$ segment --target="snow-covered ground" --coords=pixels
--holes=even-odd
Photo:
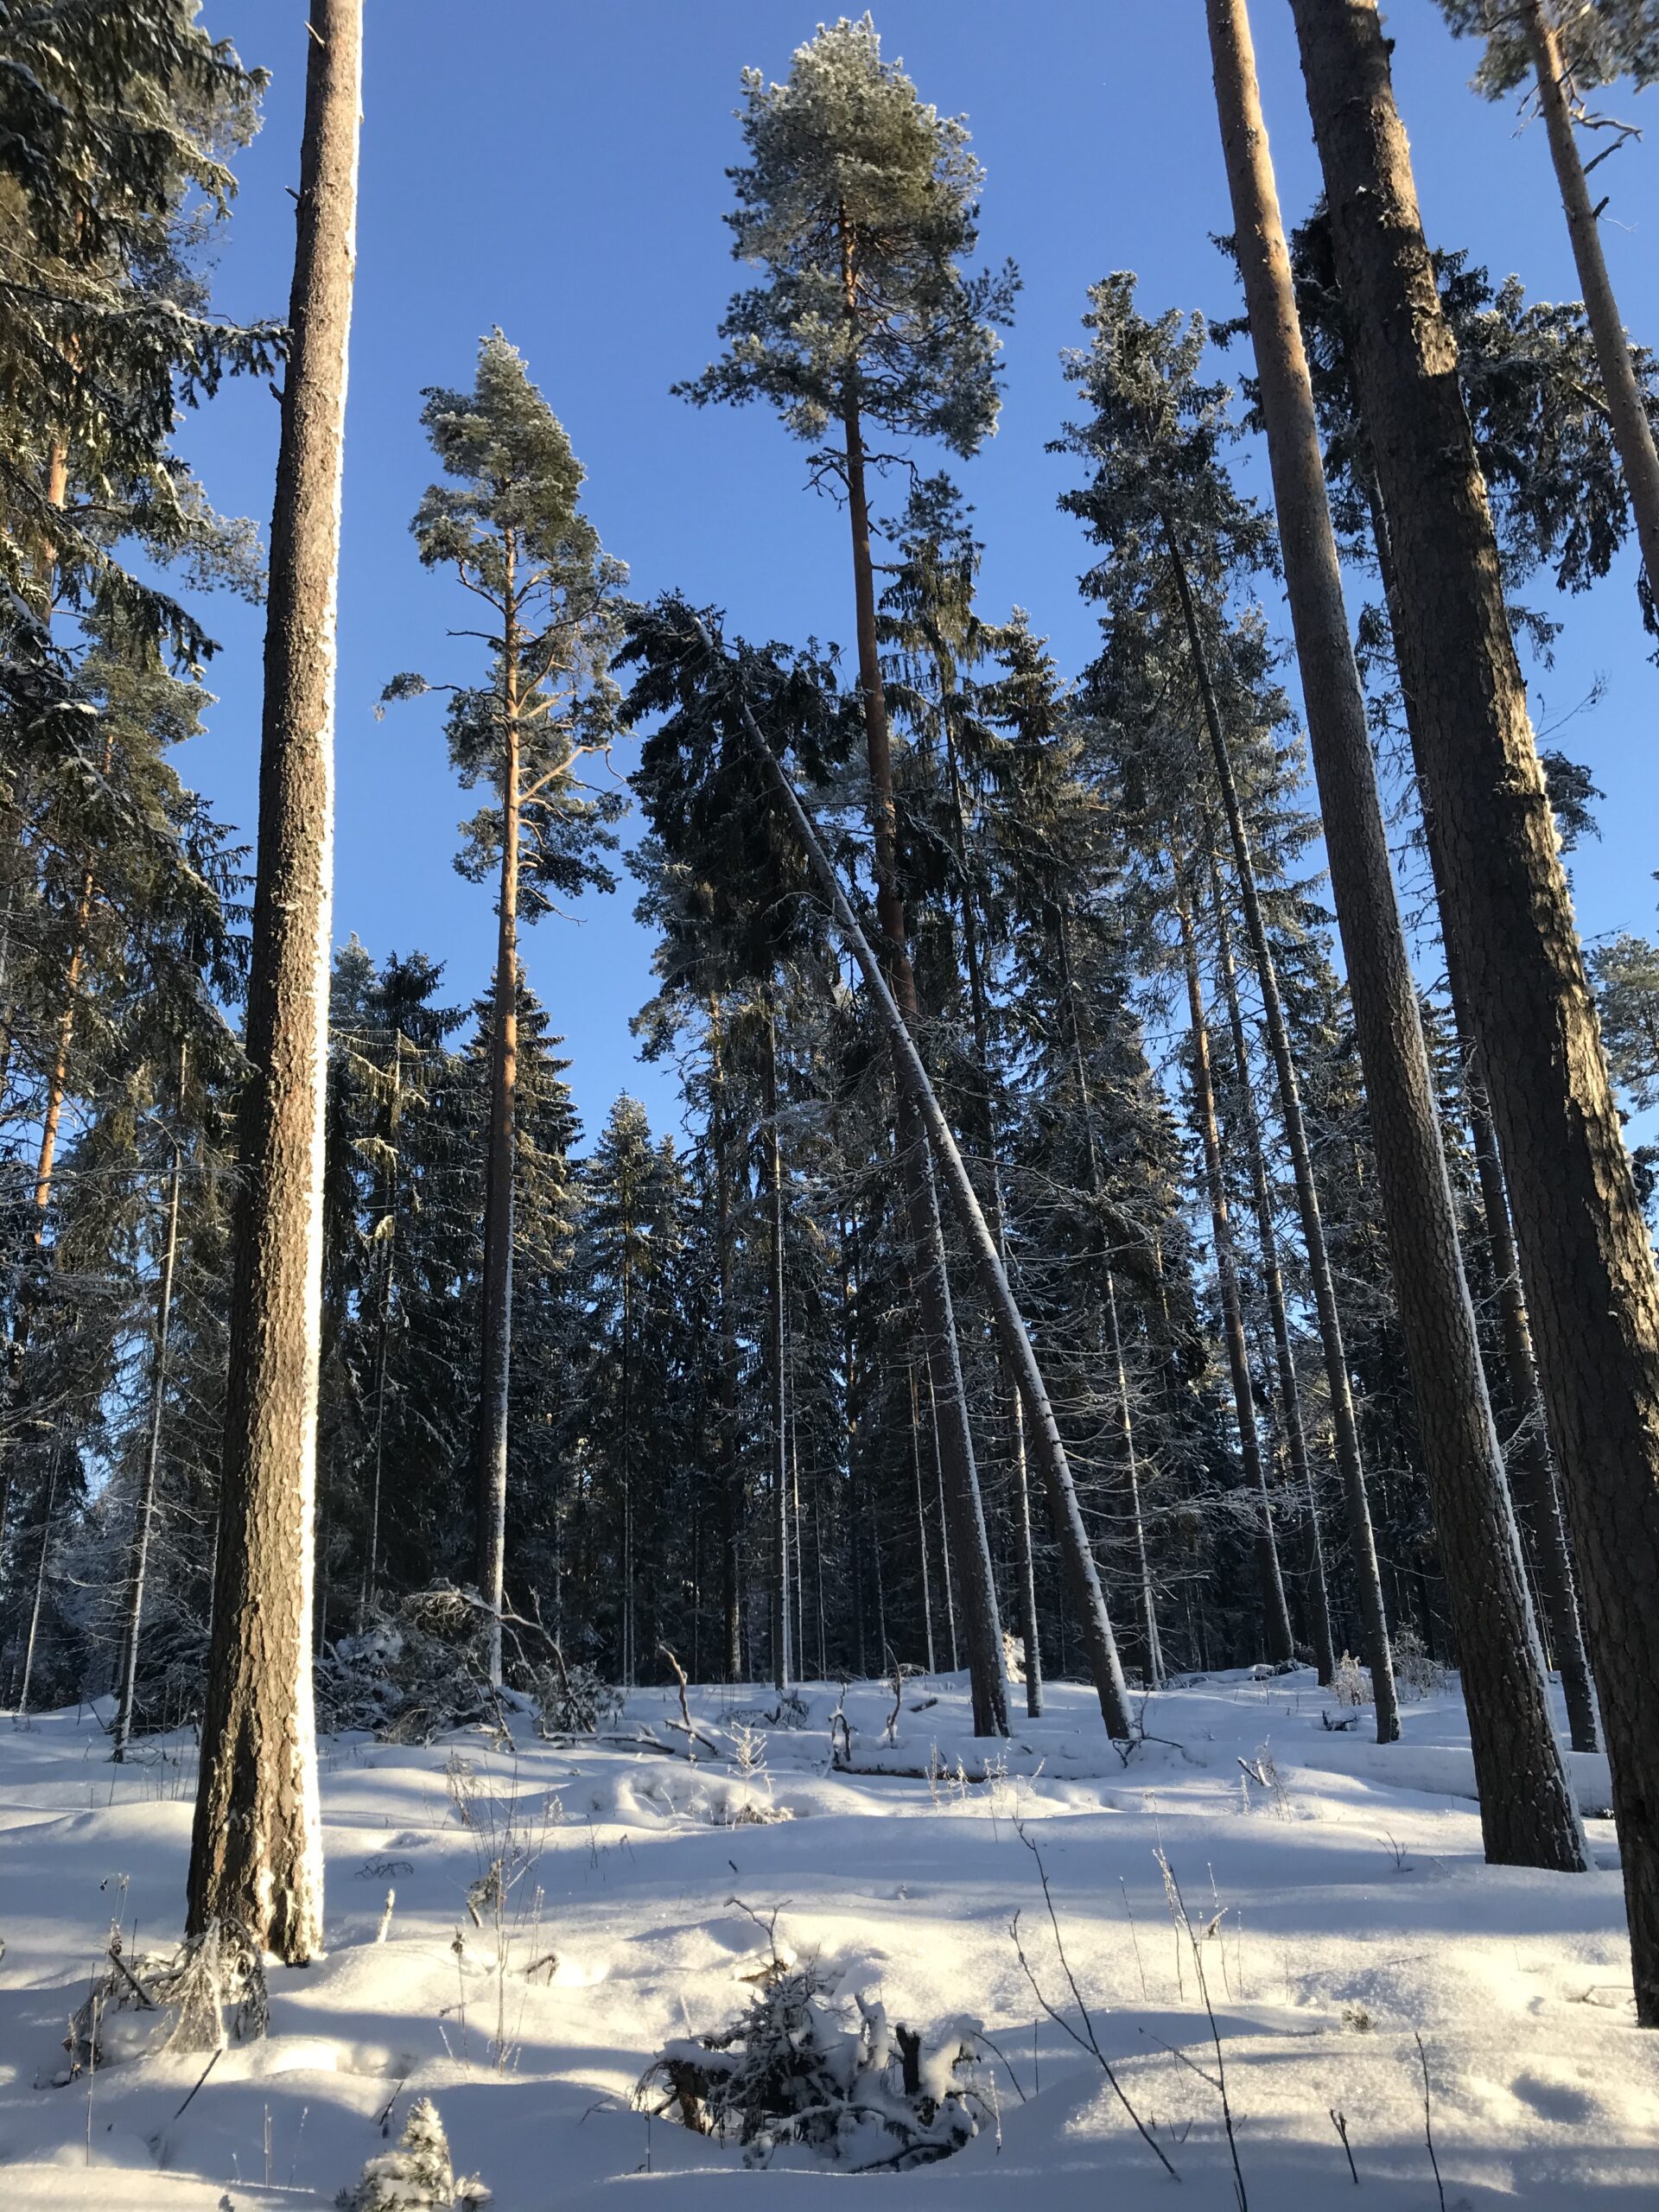
[[[1611,1824],[1588,1821],[1601,1871],[1575,1879],[1483,1865],[1462,1712],[1454,1694],[1408,1707],[1402,1746],[1325,1731],[1311,1674],[1267,1680],[1215,1675],[1151,1700],[1146,1743],[1125,1765],[1105,1739],[1088,1691],[1060,1684],[987,1777],[959,1677],[909,1682],[892,1745],[883,1732],[892,1693],[875,1683],[847,1693],[855,1764],[912,1769],[910,1776],[830,1770],[832,1688],[808,1687],[803,1726],[767,1726],[768,1693],[692,1692],[691,1709],[724,1758],[540,1744],[527,1723],[512,1755],[473,1735],[416,1751],[349,1737],[324,1747],[328,1953],[307,1970],[273,1972],[269,2038],[227,2048],[187,2107],[202,2055],[123,2058],[62,2087],[65,2032],[118,1916],[128,1951],[169,1948],[180,1931],[194,1771],[188,1743],[149,1744],[143,1765],[114,1768],[95,1720],[66,1712],[0,1734],[0,2207],[193,2212],[331,2203],[423,2092],[438,2103],[456,2162],[493,2186],[499,2212],[573,2212],[631,2203],[678,2212],[812,2204],[1058,2212],[1237,2202],[1192,1949],[1174,1930],[1157,1853],[1166,1854],[1198,1935],[1251,2212],[1313,2212],[1348,2202],[1353,2182],[1332,2113],[1343,2115],[1367,2207],[1430,2212],[1440,2202],[1425,2139],[1423,2064],[1446,2206],[1630,2209],[1659,2205],[1659,2037],[1635,2028]],[[636,2082],[665,2042],[722,2028],[742,2008],[766,1942],[743,1907],[778,1917],[778,1942],[930,2037],[967,2014],[995,2038],[980,2077],[999,2116],[956,2157],[918,2171],[852,2177],[784,2152],[766,2171],[631,2102]],[[1013,1916],[1045,1997],[1078,2026],[1043,1904],[1039,1853],[1075,1981],[1123,2091],[1181,2176],[1166,2177],[1096,2063],[1038,2010],[1009,1933]],[[672,1694],[636,1693],[622,1725],[683,1750]],[[502,1914],[468,1892],[504,1847],[520,1872]],[[1605,1767],[1579,1759],[1575,1777],[1587,1815],[1606,1804]]]

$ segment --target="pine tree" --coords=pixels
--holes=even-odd
[[[1448,939],[1465,976],[1503,1161],[1551,1430],[1560,1449],[1611,1768],[1641,2020],[1659,2024],[1659,1686],[1645,1657],[1659,1563],[1659,1283],[1611,1096],[1587,982],[1504,607],[1490,510],[1454,378],[1455,351],[1439,307],[1379,21],[1368,0],[1330,10],[1293,0],[1311,110],[1332,216],[1338,275],[1351,320],[1357,381],[1399,568],[1401,677],[1417,695],[1426,755],[1424,801]]]
[[[1586,92],[1629,74],[1639,89],[1659,77],[1659,26],[1643,0],[1592,0],[1567,8],[1556,0],[1522,0],[1500,10],[1489,0],[1440,0],[1454,31],[1484,35],[1486,45],[1475,83],[1488,99],[1499,99],[1529,77],[1542,117],[1598,361],[1611,426],[1635,518],[1645,579],[1644,608],[1650,628],[1659,628],[1659,448],[1601,246],[1599,223],[1606,200],[1593,203],[1586,175],[1608,149],[1586,165],[1580,152],[1574,128],[1592,120],[1584,104]]]
[[[817,443],[811,467],[844,487],[851,530],[858,658],[868,760],[878,913],[894,991],[907,1024],[919,1015],[898,864],[891,737],[880,660],[868,485],[867,430],[874,425],[899,437],[934,436],[966,455],[995,427],[995,324],[1008,320],[1015,276],[965,278],[959,264],[974,248],[979,168],[968,150],[966,128],[925,106],[897,64],[885,63],[869,17],[827,27],[795,54],[788,82],[768,86],[758,71],[747,73],[742,124],[751,165],[733,172],[739,205],[729,220],[737,257],[766,271],[766,282],[734,296],[721,328],[728,353],[683,391],[696,402],[771,400],[794,435]],[[1006,1733],[1006,1697],[995,1592],[987,1548],[937,1192],[925,1144],[900,1084],[901,1157],[952,1524],[952,1546],[967,1614],[976,1732]]]
[[[1220,114],[1314,759],[1386,1210],[1394,1277],[1433,1493],[1435,1522],[1452,1601],[1489,1859],[1580,1871],[1586,1861],[1570,1787],[1553,1734],[1504,1475],[1462,1262],[1407,946],[1396,905],[1358,677],[1351,653],[1286,247],[1261,115],[1243,0],[1210,0],[1210,22]]]
[[[362,0],[312,0],[296,255],[290,315],[295,335],[283,396],[268,613],[259,836],[247,1023],[250,1074],[243,1109],[242,1165],[213,1629],[188,1886],[188,1918],[195,1933],[227,1913],[240,1921],[254,1942],[299,1964],[321,1942],[322,1872],[311,1688],[312,1580],[328,957],[332,890],[332,749],[346,370],[352,301],[361,73]]]
[[[607,749],[618,726],[619,697],[608,665],[620,631],[619,599],[626,572],[601,551],[595,531],[576,505],[583,475],[564,431],[500,331],[480,342],[474,391],[429,390],[422,420],[449,481],[429,488],[412,524],[424,565],[451,568],[500,626],[487,637],[493,664],[486,687],[456,690],[447,727],[452,759],[466,785],[486,785],[493,798],[467,826],[467,844],[457,866],[475,881],[496,874],[498,923],[478,1425],[474,1450],[478,1496],[475,1580],[497,1624],[492,1634],[490,1677],[499,1681],[511,1387],[518,924],[550,911],[552,893],[614,887],[598,855],[615,842],[603,825],[619,810],[616,795],[585,791],[576,769],[583,756]],[[385,697],[408,697],[430,688],[422,676],[401,675],[387,685]]]

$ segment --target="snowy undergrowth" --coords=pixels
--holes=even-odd
[[[1650,2208],[1659,2198],[1659,2039],[1634,2028],[1611,1827],[1589,1823],[1602,1871],[1575,1878],[1484,1866],[1456,1688],[1406,1710],[1407,1742],[1387,1750],[1320,1724],[1328,1702],[1307,1675],[1207,1678],[1151,1700],[1146,1743],[1126,1764],[1105,1740],[1089,1692],[1064,1684],[1002,1751],[972,1739],[961,1678],[906,1681],[897,1721],[889,1685],[854,1685],[830,1762],[837,1686],[806,1688],[804,1726],[769,1726],[767,1692],[690,1691],[688,1738],[675,1692],[635,1693],[617,1730],[665,1748],[524,1738],[511,1754],[474,1732],[420,1747],[346,1736],[323,1748],[328,1954],[305,1971],[271,1971],[269,2036],[224,2050],[127,2056],[63,2086],[65,2036],[120,1919],[125,1955],[169,1951],[180,1934],[194,1760],[187,1743],[146,1745],[147,1764],[114,1769],[96,1722],[67,1712],[0,1736],[0,2204],[152,2212],[327,2205],[399,2140],[416,2098],[433,2100],[459,2172],[480,2176],[500,2212],[579,2212],[639,2198],[668,2212],[717,2212],[741,2186],[766,2206],[931,2206],[1027,2212],[1037,2186],[1046,2212],[1236,2205],[1232,2160],[1216,2084],[1217,2037],[1240,2171],[1253,2212],[1351,2202],[1339,2115],[1372,2212],[1436,2212],[1423,2088],[1447,2207]],[[978,2027],[975,2134],[951,2157],[911,2171],[850,2175],[810,2147],[779,2142],[763,2177],[741,2173],[742,2147],[692,2133],[636,2088],[662,2053],[693,2051],[741,2017],[769,1957],[754,1916],[777,1912],[776,1936],[848,2019],[862,2000],[941,2050]],[[1065,1968],[1089,2006],[1100,2058],[1042,2017],[1009,1933],[1016,1911],[1025,1956],[1047,2003],[1084,2033]],[[1605,1804],[1605,1766],[1574,1762],[1586,1810]],[[1172,1921],[1160,1851],[1184,1897],[1193,1940]],[[1058,1957],[1040,1883],[1046,1872],[1066,1958]],[[1182,2177],[1167,2178],[1131,2112]]]

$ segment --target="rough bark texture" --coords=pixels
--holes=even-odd
[[[1592,200],[1573,132],[1569,77],[1556,34],[1540,0],[1520,0],[1520,13],[1535,75],[1538,95],[1605,396],[1609,424],[1624,474],[1649,590],[1659,603],[1659,452],[1635,372],[1628,337],[1619,312],[1600,243],[1598,207]]]
[[[1463,1266],[1414,980],[1395,893],[1361,689],[1351,648],[1308,375],[1257,88],[1244,0],[1208,0],[1217,90],[1310,733],[1377,1163],[1396,1300],[1407,1348],[1466,1700],[1488,1858],[1573,1870],[1586,1864],[1575,1807],[1550,1723],[1548,1695]]]
[[[297,245],[271,543],[256,887],[246,1041],[251,1071],[245,1091],[213,1622],[188,1885],[188,1924],[194,1932],[226,1913],[289,1964],[307,1961],[322,1942],[322,1871],[311,1683],[314,1510],[321,1294],[324,1116],[333,855],[333,734],[344,417],[353,269],[361,67],[362,0],[312,0]]]
[[[1033,1446],[1044,1479],[1071,1599],[1077,1612],[1090,1675],[1108,1731],[1116,1740],[1131,1740],[1135,1733],[1117,1648],[1057,1421],[1020,1310],[965,1165],[887,976],[795,791],[747,707],[744,723],[804,848],[843,939],[857,964],[888,1036],[902,1092],[910,1101],[943,1173],[953,1209],[971,1249],[1001,1345],[1020,1383]]]
[[[1550,1427],[1560,1445],[1611,1759],[1640,2018],[1659,2025],[1659,1285],[1620,1131],[1506,613],[1492,523],[1422,231],[1404,132],[1394,104],[1386,42],[1370,0],[1294,0],[1305,75],[1327,190],[1357,378],[1398,573],[1396,646],[1402,683],[1416,714],[1425,810],[1448,942],[1456,950],[1498,1136]]]
[[[1259,1436],[1213,1087],[1209,1035],[1196,943],[1191,916],[1182,893],[1177,893],[1177,906],[1189,1007],[1193,1114],[1201,1142],[1226,1350],[1245,1488],[1254,1492],[1260,1504],[1253,1541],[1262,1590],[1265,1656],[1275,1662],[1294,1657],[1294,1643],[1278,1556]]]
[[[899,1162],[904,1185],[918,1294],[933,1394],[953,1559],[963,1593],[976,1734],[1007,1734],[1007,1724],[1001,1632],[969,1421],[943,1232],[931,1156],[909,1086],[899,1073]],[[853,543],[858,657],[870,776],[877,907],[893,995],[908,1030],[914,1030],[918,1009],[897,865],[890,733],[879,658],[870,532],[861,426],[855,408],[849,405],[844,421],[849,517]]]

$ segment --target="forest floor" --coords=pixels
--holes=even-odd
[[[602,1742],[540,1743],[526,1720],[515,1752],[474,1733],[412,1749],[351,1736],[323,1746],[327,1954],[305,1970],[272,1971],[269,2037],[226,2048],[185,2108],[206,2054],[117,2056],[64,2085],[66,2025],[120,1919],[127,1953],[169,1948],[180,1929],[195,1764],[188,1739],[148,1742],[140,1765],[113,1767],[98,1718],[69,1711],[0,1729],[0,2205],[131,2212],[262,2212],[334,2201],[423,2092],[437,2101],[456,2163],[492,2186],[497,2212],[591,2212],[606,2206],[1029,2212],[1036,2186],[1044,2212],[1238,2205],[1217,2076],[1218,2044],[1245,2202],[1256,2212],[1345,2205],[1354,2184],[1332,2113],[1340,2114],[1370,2212],[1659,2205],[1659,2037],[1635,2028],[1611,1823],[1587,1821],[1599,1871],[1574,1878],[1483,1864],[1465,1725],[1456,1690],[1406,1707],[1406,1742],[1388,1749],[1321,1724],[1332,1704],[1307,1671],[1268,1680],[1213,1675],[1151,1699],[1143,1746],[1120,1760],[1084,1688],[1058,1683],[987,1774],[959,1676],[910,1681],[889,1742],[890,1689],[856,1684],[845,1695],[855,1767],[910,1768],[910,1775],[831,1770],[832,1685],[802,1690],[803,1726],[772,1726],[769,1692],[692,1691],[690,1713],[725,1756],[687,1762],[673,1693],[634,1693],[618,1731],[653,1736],[668,1754]],[[747,1909],[776,1920],[777,1943],[921,2031],[929,2050],[967,2015],[996,2042],[977,2070],[986,2124],[959,2154],[930,2167],[855,2177],[791,2150],[750,2174],[740,2152],[635,2107],[635,2084],[665,2043],[722,2029],[749,2001],[769,1945]],[[1043,1901],[1045,1869],[1071,1973],[1123,2093],[1179,2172],[1179,2187],[1161,2171],[1095,2059],[1039,2012],[1009,1932],[1012,1916],[1045,1997],[1080,2029]],[[1160,1851],[1184,1893],[1215,2015],[1211,2036],[1191,1944],[1172,1922]],[[1574,1760],[1586,1815],[1606,1806],[1605,1763]],[[499,1910],[475,1886],[501,1857],[518,1873]],[[145,2015],[125,2013],[123,2032],[142,2044]]]

